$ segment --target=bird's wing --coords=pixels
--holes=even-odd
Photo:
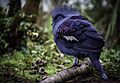
[[[59,39],[65,39],[69,42],[70,41],[77,41],[82,42],[86,39],[86,35],[83,33],[86,32],[87,29],[84,28],[88,27],[92,25],[87,21],[82,20],[78,19],[69,19],[67,20],[59,26],[58,30],[57,31],[57,35]],[[92,28],[93,29],[89,29],[92,31],[96,31],[96,30]]]
[[[89,21],[85,20],[77,19],[69,19],[67,20],[59,26],[58,30],[57,31],[57,36],[59,40],[63,42],[63,44],[67,47],[73,47],[73,45],[78,47],[78,49],[81,45],[83,48],[85,47],[89,49],[96,48],[94,49],[98,48],[102,48],[104,46],[104,42],[102,37],[100,35],[92,25]]]

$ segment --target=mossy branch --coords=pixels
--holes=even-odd
[[[81,75],[86,74],[92,71],[92,69],[91,62],[88,60],[87,60],[83,62],[80,67],[74,67],[66,69],[63,70],[52,76],[47,78],[44,80],[43,80],[40,82],[38,83],[64,83],[66,81],[71,80],[71,79]]]

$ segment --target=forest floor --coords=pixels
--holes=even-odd
[[[57,51],[55,45],[55,44],[50,41],[51,42],[47,42],[45,45],[37,46],[35,47],[37,48],[33,50],[34,53],[30,55],[31,54],[25,54],[22,52],[15,51],[15,52],[11,54],[7,54],[3,56],[0,57],[0,83],[36,83],[40,82],[40,80],[53,75],[57,72],[61,71],[66,68],[69,68],[73,63],[73,57],[67,56],[65,56]],[[88,74],[83,75],[72,79],[64,83],[120,83],[120,64],[119,66],[120,60],[120,51],[110,50],[108,50],[104,49],[104,50],[101,55],[102,55],[101,58],[105,63],[105,68],[104,68],[107,73],[109,80],[107,81],[103,81],[100,77],[97,72],[95,72]]]
[[[84,75],[74,78],[73,79],[66,82],[64,83],[120,83],[120,77],[116,77],[111,75],[109,76],[109,80],[105,81],[101,79],[98,75],[94,74],[86,74],[88,75]],[[0,83],[35,83],[40,82],[36,80],[35,82],[35,80],[25,79],[13,76],[9,77],[7,74],[7,76],[5,75],[1,77],[0,78]]]

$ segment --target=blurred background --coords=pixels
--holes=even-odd
[[[51,22],[52,24],[52,19],[50,13],[53,8],[59,4],[60,5],[67,5],[72,7],[78,9],[81,14],[82,15],[86,17],[89,21],[91,21],[95,28],[100,32],[101,32],[106,42],[106,46],[105,46],[101,55],[101,59],[105,65],[105,69],[112,79],[112,81],[118,80],[119,82],[120,68],[119,70],[120,64],[120,11],[120,0],[0,0],[0,82],[3,83],[10,83],[23,82],[21,81],[27,82],[31,82],[35,83],[35,82],[45,78],[48,76],[55,74],[56,72],[61,70],[72,65],[72,61],[73,61],[72,57],[66,56],[60,53],[55,44],[53,40]],[[96,81],[100,80],[99,79],[96,72]],[[89,81],[93,79],[95,77],[91,75],[91,79]],[[89,80],[83,80],[87,82]]]

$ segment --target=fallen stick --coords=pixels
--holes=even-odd
[[[90,60],[85,60],[81,65],[80,67],[74,67],[66,69],[63,70],[52,76],[45,79],[38,83],[64,83],[66,81],[71,80],[71,79],[81,75],[86,74],[92,71],[92,68]]]

